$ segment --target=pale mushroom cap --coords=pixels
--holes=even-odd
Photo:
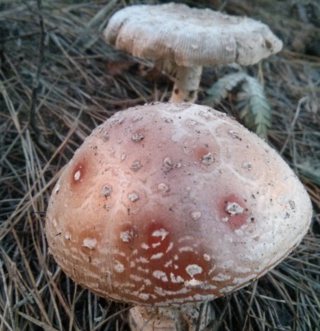
[[[113,45],[117,48],[128,52],[137,57],[155,60],[164,60],[174,62],[180,66],[193,66],[224,65],[235,62],[244,65],[254,64],[267,57],[280,51],[282,47],[282,43],[265,24],[245,17],[238,17],[226,15],[209,9],[200,9],[190,8],[183,4],[170,3],[162,5],[139,5],[127,7],[115,13],[110,20],[104,34],[107,43]]]
[[[171,305],[213,299],[242,287],[263,274],[282,260],[302,239],[309,227],[312,212],[310,200],[303,186],[289,167],[266,143],[229,117],[208,107],[191,104],[168,103],[147,105],[126,110],[116,114],[94,130],[77,151],[54,188],[47,212],[46,231],[50,250],[57,262],[72,279],[99,295],[121,301],[143,304]]]

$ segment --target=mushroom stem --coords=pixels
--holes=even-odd
[[[142,330],[147,331],[182,331],[189,330],[187,331],[205,330],[208,324],[212,321],[211,306],[205,301],[204,303],[188,304],[178,307],[180,308],[170,307],[156,307],[136,306],[129,310],[129,322],[131,331],[138,331]]]
[[[173,89],[172,95],[169,102],[195,102],[196,100],[202,72],[202,66],[196,66],[190,67],[178,66]]]

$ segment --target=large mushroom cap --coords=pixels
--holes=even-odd
[[[47,212],[46,231],[51,253],[65,272],[78,283],[98,294],[116,300],[142,304],[155,304],[162,305],[201,301],[215,298],[242,287],[263,274],[282,260],[301,240],[308,228],[312,214],[310,200],[304,188],[290,168],[267,144],[231,118],[210,108],[193,104],[172,103],[147,105],[126,110],[116,114],[94,130],[77,151],[54,188]]]
[[[223,65],[235,62],[244,65],[254,64],[262,59],[280,51],[282,47],[282,43],[270,30],[265,24],[245,17],[238,17],[226,15],[209,9],[202,9],[190,8],[183,4],[170,3],[162,5],[139,5],[127,7],[115,13],[110,20],[108,25],[104,32],[106,42],[130,53],[137,57],[150,59],[171,61],[181,66],[190,66]]]

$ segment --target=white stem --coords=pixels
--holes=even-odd
[[[198,330],[198,326],[200,326],[199,330],[205,330],[206,326],[212,321],[213,316],[210,304],[206,303],[200,304],[188,304],[178,307],[180,308],[170,307],[152,307],[136,306],[129,310],[129,322],[131,331],[181,331],[185,330],[194,331]]]
[[[195,102],[196,100],[202,72],[202,67],[200,66],[188,67],[178,66],[171,98],[170,98],[169,102]]]

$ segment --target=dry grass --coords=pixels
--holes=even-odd
[[[149,63],[138,62],[104,45],[102,31],[111,15],[125,5],[142,1],[108,0],[77,1],[47,0],[38,1],[0,0],[0,90],[1,94],[0,133],[0,330],[129,330],[126,321],[126,306],[107,301],[75,285],[57,266],[48,252],[44,231],[44,221],[47,203],[52,188],[62,168],[92,129],[116,111],[155,100],[167,100],[171,86],[162,76],[156,82],[148,80],[154,74]],[[246,70],[252,75],[258,78],[263,84],[272,109],[272,124],[269,134],[269,141],[281,154],[304,183],[312,199],[315,212],[310,232],[290,256],[274,270],[250,286],[230,296],[216,300],[212,304],[217,319],[210,330],[297,330],[301,331],[320,330],[320,132],[320,58],[290,51],[287,46],[281,54]],[[204,91],[224,71],[209,68],[204,71],[200,101],[205,97]],[[225,102],[220,108],[236,116],[235,107],[229,102]],[[228,11],[228,0],[224,9]]]

